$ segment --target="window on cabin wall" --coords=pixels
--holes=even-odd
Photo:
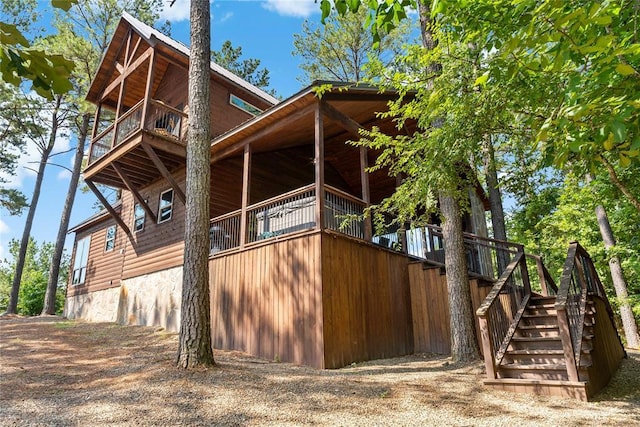
[[[230,94],[229,104],[233,106],[242,110],[254,116],[258,115],[264,111],[254,106],[248,102],[242,99],[235,95]]]
[[[173,198],[173,189],[169,189],[161,193],[160,197],[159,206],[158,219],[158,223],[161,223],[170,220],[172,216]]]
[[[90,246],[91,236],[88,236],[76,242],[76,248],[73,269],[72,279],[72,283],[74,286],[83,284],[85,282],[87,265]]]
[[[133,223],[134,232],[138,232],[143,230],[144,228],[146,216],[146,212],[145,211],[140,204],[136,203],[134,206],[134,225]]]
[[[115,247],[116,230],[116,226],[114,225],[109,227],[108,227],[106,231],[104,252],[105,251],[106,252],[112,251]]]

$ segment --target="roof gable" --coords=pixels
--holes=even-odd
[[[189,48],[183,44],[165,35],[159,31],[145,24],[124,11],[115,31],[109,45],[104,54],[97,72],[90,86],[86,99],[97,104],[104,89],[115,77],[114,69],[126,42],[127,34],[130,29],[134,31],[146,45],[151,46],[162,45],[188,61],[189,53]],[[279,100],[261,89],[234,74],[212,61],[210,67],[212,74],[261,98],[270,104],[275,105]]]

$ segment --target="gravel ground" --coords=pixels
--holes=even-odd
[[[454,364],[447,357],[425,354],[362,363],[338,370],[323,371],[253,358],[238,352],[215,352],[217,367],[184,371],[173,366],[178,337],[153,328],[77,322],[51,318],[4,318],[0,323],[0,425],[49,425],[90,426],[113,425],[267,425],[288,426],[311,425],[370,426],[448,425],[459,426],[538,426],[543,424],[555,426],[615,425],[640,426],[640,353],[631,351],[609,386],[591,402],[494,391],[482,388],[483,368],[482,363]]]

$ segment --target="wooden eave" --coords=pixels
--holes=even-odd
[[[106,220],[110,218],[111,216],[107,210],[104,209],[86,219],[80,223],[70,228],[67,232],[67,234],[76,233],[80,232],[86,229]],[[112,204],[113,209],[119,212],[121,210],[122,206],[121,200],[118,200],[113,206]]]
[[[258,116],[213,139],[211,145],[212,161],[239,154],[246,143],[251,143],[254,152],[269,151],[312,143],[314,139],[314,110],[319,102],[326,102],[344,115],[365,128],[382,125],[388,128],[389,120],[380,120],[376,114],[387,110],[387,102],[398,95],[390,92],[380,94],[377,89],[366,87],[352,87],[343,92],[336,88],[331,93],[325,93],[320,100],[312,89],[319,83],[315,83]],[[324,122],[324,136],[327,141],[340,136],[352,140],[357,139],[340,124],[328,118]]]

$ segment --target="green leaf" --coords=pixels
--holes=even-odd
[[[604,149],[608,151],[612,149],[614,145],[614,138],[613,133],[610,133],[608,138],[604,141]]]
[[[631,75],[636,73],[635,69],[631,66],[627,64],[621,63],[619,63],[616,67],[616,71],[623,76],[626,76]]]
[[[474,86],[485,86],[488,80],[489,76],[489,72],[487,72],[477,78],[474,83]]]
[[[360,0],[347,0],[347,3],[350,11],[354,13],[358,12],[360,4]]]
[[[631,160],[626,156],[621,153],[619,155],[620,163],[622,167],[627,167],[631,164]]]
[[[75,4],[77,3],[77,0],[51,0],[51,3],[54,8],[58,8],[63,10],[66,12]]]
[[[321,0],[320,4],[321,14],[321,22],[324,26],[326,18],[330,15],[331,9],[331,5],[329,1],[330,0]]]
[[[627,129],[624,123],[617,121],[615,121],[611,123],[611,130],[614,138],[614,142],[616,143],[620,143],[624,141],[626,137],[627,131]]]

